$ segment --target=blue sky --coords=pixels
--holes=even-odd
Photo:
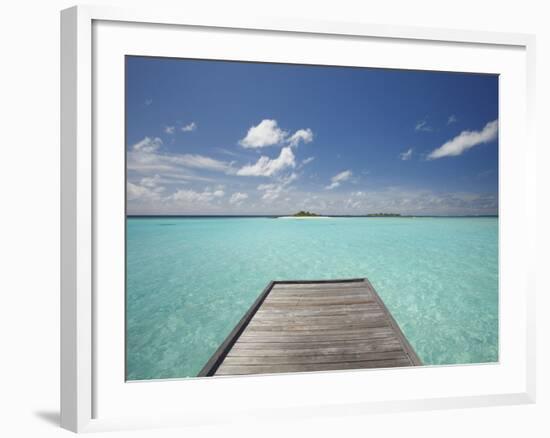
[[[498,214],[498,77],[489,75],[358,68],[188,60],[160,58],[126,57],[127,201],[129,214],[287,214],[304,209],[326,214],[362,214],[380,212],[425,215]]]

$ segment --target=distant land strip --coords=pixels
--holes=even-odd
[[[277,218],[283,216],[292,216],[290,215],[212,215],[186,215],[176,214],[172,215],[168,214],[156,215],[145,215],[127,214],[126,218]],[[405,218],[498,218],[500,215],[405,215],[381,216],[374,214],[367,214],[363,215],[323,215],[332,218],[373,218],[382,217]]]

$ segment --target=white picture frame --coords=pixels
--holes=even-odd
[[[528,403],[535,401],[535,323],[533,266],[535,233],[535,144],[533,136],[535,38],[529,35],[364,24],[249,17],[234,19],[158,9],[139,10],[94,6],[77,6],[61,12],[61,426],[75,432],[213,423],[251,417],[299,417],[343,414]],[[424,367],[413,370],[383,370],[362,374],[347,372],[279,376],[180,380],[146,383],[126,383],[120,372],[120,341],[121,301],[98,300],[97,295],[106,281],[119,284],[121,274],[107,272],[101,267],[110,262],[98,236],[109,235],[112,240],[120,241],[120,222],[116,220],[113,228],[105,227],[104,215],[110,205],[120,207],[120,191],[109,196],[102,188],[109,182],[120,180],[119,155],[109,157],[113,167],[106,167],[105,154],[96,154],[97,141],[110,135],[109,128],[96,129],[105,117],[120,120],[120,100],[111,102],[112,113],[106,111],[98,90],[120,86],[122,78],[118,75],[102,85],[103,67],[109,59],[119,59],[121,54],[139,52],[140,34],[146,28],[160,36],[152,38],[140,54],[168,55],[179,52],[181,44],[160,44],[160,40],[172,31],[199,32],[206,41],[193,49],[194,56],[214,57],[220,46],[206,40],[223,32],[233,32],[235,41],[284,38],[276,44],[289,45],[291,39],[334,39],[336,45],[395,44],[397,50],[415,46],[420,51],[438,50],[442,59],[393,60],[375,55],[375,65],[407,68],[460,70],[461,56],[468,57],[468,51],[477,51],[468,70],[503,74],[505,88],[512,91],[501,100],[502,151],[500,166],[501,226],[500,283],[500,360],[498,364],[448,367]],[[247,391],[269,391],[288,385],[302,389],[292,405],[280,394],[273,392],[269,401],[258,398],[250,405],[240,394]],[[434,381],[423,392],[412,384],[410,390],[395,389],[382,398],[383,381],[410,383],[412,371],[417,383]],[[368,397],[351,391],[362,379],[370,379],[372,388],[373,375],[380,383],[379,391]],[[270,51],[269,59],[301,60],[298,44],[295,53],[283,55]],[[448,45],[464,53],[452,59],[444,54]],[[99,351],[115,352],[116,362],[108,363]],[[130,31],[135,46],[131,50],[122,34]],[[192,402],[174,402],[183,390]],[[248,58],[261,61],[252,44]],[[223,411],[229,400],[242,407]],[[318,384],[329,389],[322,394],[314,392]],[[507,148],[512,141],[521,143],[522,148]],[[335,57],[330,49],[317,56]],[[521,238],[513,236],[515,228],[523,230]],[[112,340],[103,335],[107,330],[115,334]],[[120,255],[120,245],[111,255]],[[241,51],[226,56],[240,57]],[[111,70],[120,73],[119,66]]]

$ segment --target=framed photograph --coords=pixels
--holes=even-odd
[[[61,424],[69,430],[84,431],[218,423],[248,418],[300,417],[468,406],[529,403],[534,401],[534,337],[533,270],[535,168],[532,129],[534,82],[534,37],[527,35],[380,26],[368,24],[244,18],[238,21],[155,10],[145,11],[76,6],[62,12],[62,219]]]

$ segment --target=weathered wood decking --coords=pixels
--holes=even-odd
[[[420,360],[379,296],[367,279],[323,281],[279,281],[270,283],[200,372],[198,376],[256,374],[353,369],[412,366],[421,365]]]

